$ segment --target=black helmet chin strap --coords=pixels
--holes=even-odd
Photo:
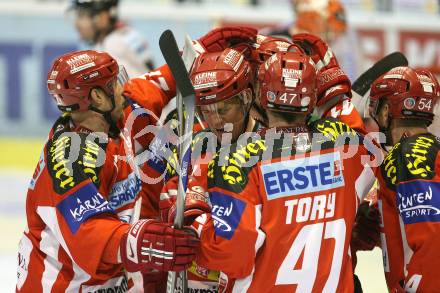
[[[379,101],[376,105],[374,112],[374,113],[375,114],[369,115],[376,123],[378,127],[380,132],[385,134],[386,141],[384,143],[380,142],[381,147],[384,151],[388,152],[387,148],[385,147],[389,146],[392,146],[391,131],[390,129],[392,118],[388,113],[388,122],[386,126],[384,127],[381,126],[376,117],[377,114],[378,116],[379,111],[383,106],[385,102],[385,100],[379,100]]]
[[[387,152],[388,152],[387,148],[385,147],[390,146],[392,146],[391,132],[390,128],[392,117],[390,116],[388,116],[388,123],[386,127],[381,127],[376,117],[372,117],[374,121],[375,121],[379,128],[379,131],[385,134],[386,141],[384,143],[380,142],[380,144],[383,150]]]
[[[111,109],[107,111],[103,111],[93,106],[90,106],[89,109],[102,115],[105,120],[109,125],[109,131],[108,135],[112,138],[116,138],[120,135],[120,130],[117,125],[117,122],[114,121],[111,115],[112,112],[115,108],[115,100],[114,95],[109,95],[112,104],[112,108]]]

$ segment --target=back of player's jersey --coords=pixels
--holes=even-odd
[[[330,134],[335,139],[340,133],[349,134],[350,143],[335,147],[335,141],[326,141],[318,151],[312,143],[312,151],[298,153],[293,149],[293,153],[285,155],[285,146],[282,141],[275,140],[273,150],[266,139],[249,144],[243,149],[239,149],[229,157],[228,166],[218,168],[209,174],[210,178],[213,226],[214,233],[209,233],[209,217],[205,222],[201,235],[202,247],[201,264],[221,270],[227,274],[230,280],[229,288],[234,292],[353,292],[353,273],[351,263],[349,244],[357,207],[359,202],[368,191],[374,182],[374,175],[372,170],[361,163],[362,156],[368,161],[370,156],[362,145],[358,145],[360,138],[345,124],[329,119],[325,119],[314,126],[319,133]],[[239,167],[243,162],[240,158],[249,158],[255,154],[259,155],[258,163],[252,167]],[[264,160],[266,150],[272,150],[273,159]],[[349,146],[357,148],[355,152],[348,153]],[[235,279],[235,283],[231,285],[231,279]],[[233,255],[226,256],[227,251]],[[216,261],[214,257],[223,258]]]
[[[141,203],[139,194],[141,183],[136,170],[132,170],[128,162],[122,159],[116,160],[116,156],[129,156],[131,148],[127,137],[123,140],[107,140],[98,134],[79,132],[70,132],[67,127],[69,120],[63,116],[54,125],[55,134],[51,134],[41,156],[28,190],[26,205],[27,227],[19,245],[17,280],[16,292],[96,292],[102,290],[124,291],[133,286],[132,278],[128,278],[117,258],[117,253],[122,235],[128,228],[128,223],[138,221]]]
[[[424,292],[438,292],[440,283],[437,270],[440,259],[439,247],[440,243],[440,163],[439,159],[440,139],[430,134],[420,134],[401,140],[386,156],[379,173],[379,205],[382,217],[381,230],[381,236],[385,275],[389,291]]]
[[[361,165],[353,159],[342,160],[342,151],[333,149],[324,153],[317,153],[304,158],[291,158],[287,161],[266,163],[261,164],[258,168],[259,193],[262,206],[260,229],[265,232],[266,238],[255,265],[254,281],[249,289],[256,292],[260,287],[267,288],[273,287],[273,291],[284,290],[291,292],[294,288],[297,292],[334,292],[353,291],[353,275],[349,253],[349,241],[358,203],[354,183],[361,173]]]

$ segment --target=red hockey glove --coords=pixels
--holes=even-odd
[[[195,256],[195,252],[199,244],[199,240],[192,233],[175,229],[169,224],[150,219],[137,221],[122,238],[120,248],[122,262],[125,268],[128,272],[147,271],[154,269],[161,271],[180,271],[185,269],[190,266]]]
[[[185,225],[191,225],[195,218],[202,214],[211,212],[211,208],[208,195],[205,191],[203,187],[198,185],[196,180],[192,178],[189,178],[188,186],[186,196],[184,213]],[[161,217],[164,222],[174,222],[176,211],[177,179],[178,181],[178,177],[174,177],[166,183],[161,194],[159,205]]]
[[[192,40],[192,46],[190,47],[185,46],[182,55],[187,70],[191,70],[191,69],[196,58],[201,54],[208,52],[215,52],[222,51],[229,47],[233,48],[243,53],[247,52],[250,56],[251,50],[251,45],[256,42],[257,30],[247,27],[232,26],[228,27],[224,27],[215,29],[211,31],[197,40]]]
[[[359,207],[355,222],[352,233],[351,245],[354,251],[365,250],[372,250],[376,246],[380,245],[380,215],[377,204],[371,205],[367,202],[363,202]]]
[[[318,72],[317,81],[317,106],[323,105],[327,103],[337,96],[341,96],[341,100],[347,97],[351,97],[351,83],[348,77],[342,69],[338,66],[327,69],[323,69]],[[329,107],[333,106],[337,101],[334,101]]]
[[[327,69],[335,67],[340,67],[337,60],[327,43],[317,36],[311,34],[305,33],[297,34],[292,36],[292,42],[303,48],[306,54],[310,56],[316,65],[317,71],[319,71],[323,69]]]
[[[255,42],[258,31],[253,28],[241,26],[230,26],[228,27],[223,27],[211,30],[211,31],[197,40],[195,46],[198,47],[197,44],[203,48],[204,50],[198,53],[209,52],[213,52],[222,51],[228,47],[238,45],[236,44],[246,43],[250,44]]]

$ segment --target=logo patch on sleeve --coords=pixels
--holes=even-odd
[[[108,202],[97,190],[94,184],[90,183],[83,186],[75,192],[70,195],[58,204],[57,207],[60,212],[66,221],[72,233],[75,234],[79,228],[81,224],[91,217],[103,213],[114,213]]]
[[[210,198],[212,205],[212,217],[214,221],[214,225],[215,231],[217,235],[229,240],[232,238],[239,223],[243,212],[246,206],[246,203],[240,200],[219,192],[213,192],[210,194]]]
[[[306,193],[322,191],[344,186],[344,177],[342,169],[342,162],[339,152],[334,152],[317,156],[307,157],[260,166],[268,201],[269,200]]]
[[[136,174],[133,172],[128,175],[126,179],[115,183],[113,186],[111,191],[108,197],[109,199],[109,203],[112,209],[117,210],[117,209],[133,202],[134,202],[137,196],[141,189],[141,181]]]
[[[404,224],[409,224],[421,222],[440,222],[440,183],[436,182],[420,181],[414,181],[412,182],[404,183],[397,185],[397,205]]]

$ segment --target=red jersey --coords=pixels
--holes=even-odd
[[[156,125],[162,113],[162,110],[176,94],[176,89],[175,82],[168,66],[165,65],[153,71],[148,73],[143,76],[131,79],[124,87],[124,95],[133,101],[130,106],[125,108],[125,126],[131,131],[131,136],[135,139],[137,148],[135,150],[137,153],[148,147],[154,136],[150,133],[142,134],[141,131],[149,125]],[[139,115],[133,115],[135,119],[131,119],[130,116],[133,113]],[[140,111],[143,109],[147,111]]]
[[[141,167],[141,176],[149,188],[142,189],[143,204],[141,218],[158,218],[158,205],[159,195],[164,183],[167,166],[165,160],[170,154],[165,151],[172,148],[177,143],[175,134],[168,135],[177,126],[170,122],[173,118],[177,120],[176,101],[173,99],[176,94],[176,87],[174,79],[168,65],[165,64],[154,71],[148,73],[143,76],[131,79],[124,87],[124,94],[128,99],[128,104],[124,111],[125,117],[124,126],[129,130],[133,143],[136,154],[145,159],[144,163]],[[194,130],[196,131],[201,129],[201,123],[195,123]],[[157,132],[152,134],[152,130]],[[165,137],[161,136],[165,133]]]
[[[349,126],[353,129],[363,134],[367,134],[364,124],[363,120],[359,113],[354,106],[350,99],[347,98],[339,101],[336,105],[332,106],[322,117],[331,117],[336,118]]]
[[[26,203],[27,227],[20,242],[18,258],[18,278],[16,290],[20,292],[99,292],[103,290],[112,290],[123,293],[134,284],[131,278],[126,274],[118,257],[119,247],[122,235],[127,231],[129,224],[138,220],[141,204],[139,193],[141,185],[137,172],[124,160],[117,160],[118,155],[132,157],[130,139],[121,134],[121,139],[112,139],[82,130],[78,132],[70,132],[70,117],[64,114],[55,124],[42,153],[29,186]]]
[[[437,266],[440,262],[440,254],[439,250],[440,240],[440,139],[429,133],[403,139],[395,145],[385,158],[379,173],[379,188],[378,197],[379,209],[382,215],[381,236],[385,275],[389,290],[393,292],[438,292],[440,287],[440,280],[438,276]]]
[[[134,151],[136,155],[146,152],[152,152],[151,143],[156,135],[150,131],[146,131],[148,127],[156,127],[162,114],[162,110],[176,94],[176,88],[174,80],[168,66],[164,65],[153,71],[139,77],[131,79],[124,87],[124,94],[127,98],[127,104],[124,110],[125,121],[123,126],[128,129],[129,134],[133,141]],[[149,187],[141,189],[142,203],[141,218],[158,218],[158,207],[159,195],[163,185],[163,179],[164,167],[160,165],[156,164],[156,160],[152,159],[141,165],[141,177]]]
[[[359,142],[363,139],[346,125],[331,118],[326,118],[312,123],[311,132],[323,134],[328,139],[323,143],[319,140],[310,142],[310,133],[301,134],[286,144],[282,139],[269,140],[261,139],[245,145],[233,147],[224,160],[227,164],[220,165],[222,150],[209,165],[208,180],[212,213],[203,215],[196,220],[202,245],[196,260],[201,266],[222,271],[229,279],[228,290],[234,292],[347,292],[353,292],[353,276],[349,245],[357,207],[374,182],[374,171],[365,163],[371,156]],[[343,157],[348,145],[335,146],[335,140],[341,135],[347,135],[353,139],[349,142],[359,148],[357,152],[348,158]],[[285,134],[286,139],[292,134]]]

